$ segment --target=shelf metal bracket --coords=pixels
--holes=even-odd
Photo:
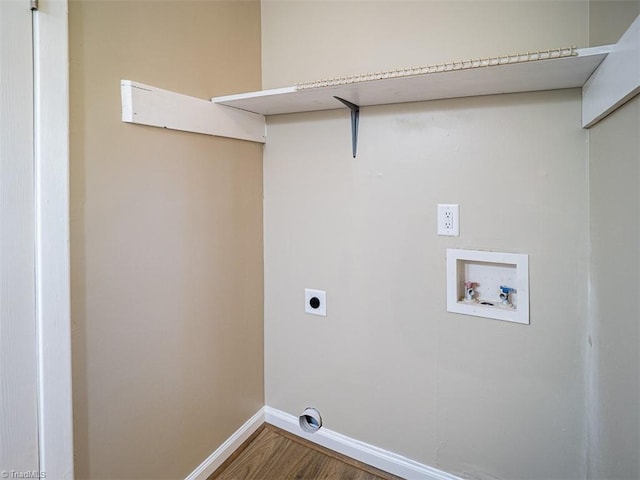
[[[351,113],[351,120],[352,142],[352,150],[353,158],[356,158],[357,148],[359,117],[360,107],[346,100],[336,96],[333,97],[341,102],[350,109]]]

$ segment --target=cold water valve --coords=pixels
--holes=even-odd
[[[501,300],[503,305],[508,306],[512,306],[511,299],[511,293],[515,292],[516,290],[510,287],[501,285],[500,288],[499,286],[501,292],[499,295],[500,300]]]

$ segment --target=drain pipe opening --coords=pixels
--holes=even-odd
[[[302,430],[308,433],[313,433],[320,429],[322,425],[322,419],[318,410],[311,407],[307,407],[299,417],[299,423]]]

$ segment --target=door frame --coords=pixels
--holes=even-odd
[[[46,473],[46,478],[66,480],[73,479],[73,431],[71,365],[69,206],[69,68],[68,45],[68,0],[39,0],[38,10],[33,12],[34,92],[35,217],[36,307],[38,350],[38,406],[40,471]]]

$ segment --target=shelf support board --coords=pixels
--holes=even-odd
[[[334,98],[341,102],[350,109],[351,113],[351,121],[352,143],[352,150],[353,158],[356,158],[357,150],[358,133],[359,121],[359,117],[360,107],[357,105],[344,99],[334,95]]]
[[[640,93],[640,15],[635,20],[584,85],[583,90],[583,107],[582,120],[583,128],[589,128],[620,107]]]
[[[163,128],[250,141],[264,144],[266,140],[265,129],[266,122],[263,115],[217,104],[211,101],[185,95],[128,80],[121,80],[122,122],[132,123]]]

